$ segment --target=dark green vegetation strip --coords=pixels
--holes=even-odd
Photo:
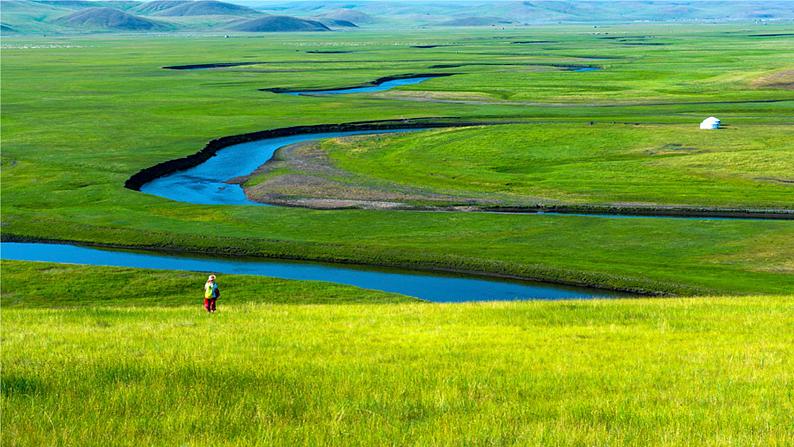
[[[196,305],[177,307],[90,307],[71,309],[3,309],[2,410],[4,443],[21,446],[61,445],[451,445],[789,445],[794,443],[794,405],[790,396],[794,375],[794,299],[768,296],[764,297],[433,305],[429,304],[303,306],[268,304],[223,305],[218,314],[208,315]],[[101,290],[85,298],[101,302]]]
[[[777,136],[794,122],[793,102],[762,102],[794,99],[794,92],[754,81],[790,69],[790,44],[786,38],[755,39],[722,33],[747,27],[680,27],[646,25],[608,28],[604,32],[665,37],[666,47],[624,47],[591,35],[592,28],[580,27],[517,31],[439,31],[416,38],[415,33],[328,33],[321,36],[272,36],[244,41],[211,37],[139,39],[120,37],[64,38],[64,45],[50,47],[45,39],[3,37],[2,237],[39,238],[192,251],[467,270],[670,293],[789,293],[794,287],[791,258],[794,227],[788,222],[708,222],[667,219],[615,220],[589,218],[492,215],[444,215],[411,212],[319,211],[273,208],[197,206],[173,202],[123,188],[124,181],[142,169],[195,153],[206,142],[219,137],[293,126],[424,117],[457,117],[468,121],[619,122],[666,123],[693,126],[713,114],[732,126],[764,125]],[[609,57],[602,71],[581,73],[539,68],[468,65],[456,75],[373,95],[344,95],[331,98],[297,97],[255,92],[260,87],[303,89],[354,85],[397,73],[426,73],[430,65],[485,61],[576,64],[572,54]],[[224,61],[275,61],[268,70],[289,70],[292,74],[261,72],[257,66],[188,71],[161,70],[162,66]],[[356,53],[311,56],[329,63],[305,63],[303,49],[329,46]],[[513,40],[558,40],[553,49],[509,44]],[[428,102],[424,99],[496,101],[500,104],[452,104]],[[415,49],[410,45],[466,42],[464,46]],[[663,106],[597,107],[622,103],[671,103]],[[762,31],[773,33],[785,27],[771,25]],[[526,102],[569,105],[555,108]]]
[[[220,63],[199,64],[195,64],[172,66],[166,66],[162,67],[163,69],[178,70],[196,70],[203,69],[222,68],[226,68],[239,66],[256,65],[260,65],[266,62],[222,62]]]
[[[203,298],[203,285],[207,277],[207,273],[170,271],[15,261],[2,261],[2,290],[0,305],[3,309],[16,308],[60,308],[126,306],[166,307],[181,306],[200,306]],[[219,280],[222,290],[220,306],[249,303],[296,304],[347,304],[366,303],[377,304],[415,302],[419,300],[401,295],[315,281],[295,281],[244,275],[220,275]]]

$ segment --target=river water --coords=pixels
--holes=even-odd
[[[427,76],[423,77],[416,77],[391,80],[369,86],[344,88],[331,90],[299,91],[294,91],[284,92],[285,94],[296,95],[326,95],[343,94],[364,93],[368,93],[384,91],[401,86],[417,84],[436,77],[437,76]]]
[[[92,265],[171,270],[175,269],[223,274],[239,274],[263,276],[296,280],[309,280],[324,281],[401,294],[435,302],[496,301],[502,300],[603,298],[625,296],[615,292],[526,281],[514,281],[471,276],[436,273],[425,273],[403,270],[305,262],[275,261],[256,259],[240,259],[169,255],[160,253],[102,249],[63,244],[25,243],[4,242],[0,246],[0,257],[4,259]]]
[[[287,145],[314,140],[365,134],[403,132],[417,129],[393,130],[333,132],[298,135],[268,139],[234,145],[224,148],[208,160],[190,169],[173,173],[156,179],[142,186],[140,191],[174,200],[196,204],[217,205],[265,205],[249,200],[240,185],[225,183],[229,180],[237,177],[249,175],[272,158],[276,150]]]

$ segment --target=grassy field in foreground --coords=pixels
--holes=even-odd
[[[2,308],[2,442],[9,445],[385,445],[789,445],[794,439],[794,298],[777,296],[759,297],[491,303],[458,305],[410,304],[350,304],[372,299],[372,293],[349,287],[345,291],[315,287],[317,302],[338,302],[334,305],[288,305],[293,296],[301,303],[307,285],[279,280],[279,303],[227,301],[216,315],[208,315],[195,304],[172,307],[173,284],[195,285],[190,273],[160,272],[145,289],[147,298],[120,297],[100,288],[82,288],[66,308],[35,308],[42,304],[25,280],[36,280],[41,293],[59,294],[73,277],[105,273],[103,268],[50,266],[3,262],[3,299],[11,295],[18,308]],[[250,279],[265,291],[273,280]],[[126,273],[116,268],[109,277]]]
[[[664,25],[540,27],[504,30],[446,30],[269,35],[244,39],[197,35],[154,36],[4,37],[2,73],[2,235],[193,250],[209,253],[245,254],[509,273],[535,278],[681,294],[787,293],[794,287],[792,260],[793,222],[728,222],[621,220],[483,215],[442,215],[377,211],[321,212],[299,209],[189,205],[124,189],[123,184],[135,171],[196,152],[211,138],[291,125],[441,116],[483,120],[515,120],[536,123],[641,122],[693,126],[713,113],[738,130],[750,125],[788,127],[794,122],[794,102],[730,102],[792,100],[794,92],[759,80],[782,73],[792,65],[789,37],[756,37],[752,34],[786,32],[785,25],[760,26],[744,24],[700,27]],[[385,75],[452,71],[458,74],[375,95],[341,95],[332,98],[300,97],[263,92],[259,88],[325,88],[359,84]],[[162,66],[259,60],[259,65],[195,71],[164,70]],[[637,46],[602,37],[652,35],[658,46]],[[567,64],[599,65],[601,71],[575,72],[562,68]],[[444,103],[439,100],[465,100],[474,95],[485,103]],[[762,196],[779,204],[780,195],[769,187]],[[547,40],[543,45],[512,44],[524,40]],[[351,53],[308,53],[331,48]],[[417,44],[457,45],[415,49]],[[494,167],[509,164],[509,158],[494,161]],[[661,102],[664,106],[629,106]]]

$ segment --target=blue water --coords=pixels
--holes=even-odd
[[[196,204],[215,205],[267,205],[249,200],[240,185],[225,183],[229,180],[237,177],[249,175],[272,158],[275,151],[284,146],[296,143],[320,139],[354,135],[404,132],[419,129],[399,129],[395,130],[333,132],[299,135],[267,139],[230,146],[219,151],[212,157],[200,165],[156,179],[142,186],[140,191],[172,200]]]
[[[597,71],[601,69],[598,67],[583,67],[579,68],[576,68],[570,71],[579,72],[584,72]]]
[[[170,270],[174,269],[207,272],[219,274],[244,274],[298,280],[311,280],[324,281],[401,294],[435,302],[492,301],[506,300],[600,298],[617,297],[622,295],[612,292],[531,282],[488,279],[476,277],[439,274],[427,274],[389,269],[373,269],[304,262],[289,262],[168,255],[140,252],[101,249],[62,244],[24,243],[1,243],[0,248],[0,258],[5,259]]]
[[[345,88],[332,90],[298,91],[283,92],[287,94],[299,96],[300,95],[327,95],[342,94],[367,93],[385,91],[400,86],[417,84],[433,78],[433,76],[429,76],[425,77],[419,77],[399,79],[387,81],[372,86]]]

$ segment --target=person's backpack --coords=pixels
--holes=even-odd
[[[213,298],[218,299],[216,298],[220,298],[220,290],[218,286],[217,285],[213,288],[212,295],[213,293]]]

